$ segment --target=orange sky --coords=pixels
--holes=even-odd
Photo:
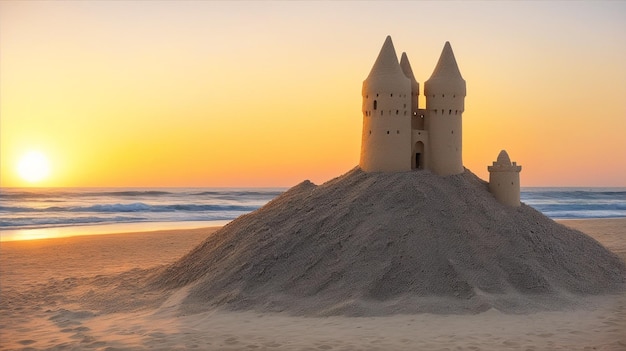
[[[467,85],[463,141],[464,165],[485,179],[488,167],[503,147],[522,167],[522,186],[626,186],[626,2],[608,2],[185,2],[103,1],[95,2],[1,1],[0,12],[0,186],[27,186],[15,172],[21,156],[33,149],[48,155],[52,175],[37,186],[291,186],[307,178],[319,184],[358,165],[361,127],[361,87],[387,34],[392,36],[398,54],[406,50],[420,85],[430,76],[445,41],[450,41]]]

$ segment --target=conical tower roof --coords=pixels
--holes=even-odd
[[[406,53],[404,51],[401,56],[400,63],[401,68],[405,76],[411,80],[411,84],[412,90],[418,93],[419,93],[419,84],[415,78],[414,74]]]
[[[506,151],[506,150],[501,150],[497,158],[497,160],[496,162],[501,165],[511,165],[510,157]]]
[[[425,83],[425,89],[426,93],[438,93],[439,91],[446,92],[455,92],[464,96],[466,92],[466,84],[460,72],[453,52],[450,43],[446,42],[435,68],[430,78]]]
[[[387,36],[385,41],[373,66],[369,74],[367,79],[370,79],[372,77],[382,75],[395,75],[399,73],[402,73],[391,37]]]
[[[522,167],[515,162],[511,162],[510,158],[506,150],[501,150],[495,162],[493,162],[492,166],[488,166],[488,172],[520,172]]]
[[[454,78],[463,80],[463,78],[458,67],[454,54],[451,47],[450,43],[447,41],[445,44],[437,64],[429,80],[435,78]]]
[[[404,74],[400,66],[391,37],[387,36],[378,56],[367,78],[363,83],[363,95],[366,96],[368,91],[387,92],[399,92],[404,91],[409,94],[411,88],[410,81]]]

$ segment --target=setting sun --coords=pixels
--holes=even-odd
[[[17,166],[17,171],[21,178],[32,183],[41,181],[48,177],[50,170],[49,162],[46,156],[42,153],[38,151],[30,151],[22,156]]]

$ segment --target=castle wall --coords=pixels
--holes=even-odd
[[[418,109],[413,113],[412,118],[412,129],[417,130],[425,130],[425,128],[426,110],[422,109]]]

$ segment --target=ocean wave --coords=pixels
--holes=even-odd
[[[138,196],[156,196],[171,195],[175,195],[176,193],[169,192],[165,191],[154,191],[121,191],[99,192],[95,192],[73,193],[82,196],[125,196],[129,197]]]
[[[201,192],[191,193],[188,195],[197,196],[206,196],[227,197],[239,198],[243,196],[248,197],[275,197],[285,192],[281,190],[269,190],[267,191],[205,191]]]
[[[55,206],[43,208],[39,208],[12,206],[0,206],[0,212],[14,213],[19,212],[25,212],[29,213],[36,212],[40,213],[47,212],[79,212],[117,213],[134,212],[174,212],[178,211],[197,212],[234,211],[253,211],[261,206],[233,205],[201,204],[178,204],[156,205],[151,205],[144,203],[138,202],[136,203],[127,203],[99,204],[87,206],[68,206],[70,207]]]
[[[552,199],[556,201],[577,200],[581,201],[609,199],[626,199],[626,191],[586,191],[582,190],[568,191],[551,191],[529,191],[521,193],[522,198],[527,200],[544,199]]]
[[[197,191],[186,190],[182,191],[146,190],[130,190],[110,191],[66,190],[44,189],[36,191],[31,191],[5,190],[0,193],[0,199],[12,200],[29,199],[70,198],[97,197],[169,197],[202,196],[223,198],[224,197],[235,199],[240,199],[241,197],[264,198],[268,197],[272,198],[277,196],[284,192],[284,190],[271,189],[265,190],[260,189],[252,190],[219,190]]]

